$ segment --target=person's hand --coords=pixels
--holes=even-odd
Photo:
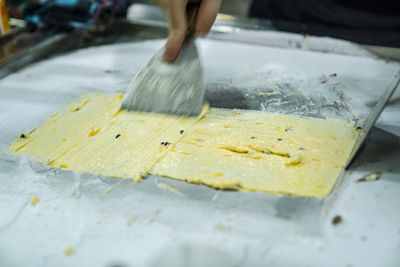
[[[188,27],[188,23],[186,15],[186,6],[189,0],[160,0],[161,4],[167,11],[169,19],[169,33],[164,55],[164,61],[168,63],[172,63],[176,60],[185,37]],[[215,20],[222,0],[198,0],[200,3],[195,26],[196,34],[200,36],[206,36],[210,30]]]

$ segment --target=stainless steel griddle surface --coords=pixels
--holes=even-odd
[[[108,266],[119,263],[125,266],[161,266],[157,259],[176,260],[188,251],[193,253],[192,260],[208,255],[215,262],[222,261],[243,266],[262,266],[266,263],[280,266],[297,265],[319,266],[328,260],[333,266],[349,264],[367,266],[378,262],[375,253],[387,259],[386,266],[395,266],[400,259],[395,250],[398,234],[399,206],[400,186],[397,177],[399,170],[394,162],[398,161],[399,134],[400,120],[395,111],[399,108],[398,102],[391,103],[379,121],[385,130],[375,128],[365,150],[343,177],[331,196],[325,199],[311,199],[246,192],[219,191],[206,187],[152,176],[132,187],[129,181],[122,182],[106,195],[105,191],[119,180],[60,170],[53,171],[28,159],[17,159],[4,154],[0,155],[0,180],[2,184],[0,230],[0,258],[3,262],[18,265],[43,266],[64,266],[77,265]],[[210,40],[201,40],[199,44],[207,79],[207,98],[214,107],[251,109],[307,116],[345,119],[360,126],[399,67],[399,63],[388,63],[373,57],[353,44],[336,40],[262,31],[241,30],[213,33]],[[163,44],[164,40],[142,41],[148,38],[139,38],[132,42],[86,48],[38,63],[0,80],[0,150],[6,148],[21,132],[45,122],[51,114],[80,95],[87,92],[111,93],[124,91],[131,78]],[[374,183],[354,183],[355,179],[375,170],[383,172],[381,180]],[[63,249],[71,244],[76,252],[69,257],[64,255]],[[344,219],[339,225],[333,226],[330,220],[338,214]],[[318,51],[306,47],[334,48],[332,53]],[[41,201],[36,206],[28,205],[35,194]],[[281,47],[289,41],[301,43],[298,47]],[[177,192],[166,190],[164,184],[180,188]],[[385,154],[377,150],[376,144],[394,154]],[[370,162],[377,152],[382,158],[380,162]],[[156,29],[151,38],[165,33]],[[260,97],[259,92],[271,93],[269,97]],[[275,39],[276,46],[264,44]]]

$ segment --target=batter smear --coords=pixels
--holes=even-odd
[[[253,111],[212,109],[197,118],[179,117],[161,114],[119,111],[122,95],[112,95],[86,94],[51,116],[48,122],[39,128],[22,134],[9,148],[9,152],[18,156],[30,156],[47,165],[100,175],[133,179],[137,182],[148,174],[152,174],[202,184],[221,189],[245,190],[289,194],[306,197],[324,197],[330,193],[344,165],[358,134],[354,127],[347,121],[315,119],[286,115],[264,113]]]

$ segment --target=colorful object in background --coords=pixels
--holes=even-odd
[[[9,31],[10,29],[8,12],[5,4],[5,0],[0,0],[0,35],[1,35]]]
[[[30,25],[32,25],[44,30],[57,32],[62,31],[71,31],[84,28],[94,24],[101,24],[108,23],[118,17],[125,17],[127,9],[127,4],[125,0],[40,0],[35,3],[24,2],[19,5],[23,11],[23,15],[26,22]]]

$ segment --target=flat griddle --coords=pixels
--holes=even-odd
[[[221,250],[242,266],[257,266],[257,262],[267,262],[273,259],[278,265],[294,263],[313,264],[320,263],[329,258],[330,262],[342,264],[345,257],[335,257],[335,253],[319,253],[319,246],[350,246],[355,256],[359,252],[352,242],[342,245],[342,237],[328,238],[336,233],[331,228],[330,219],[339,211],[347,221],[351,217],[342,201],[352,197],[363,197],[351,183],[354,175],[363,173],[353,168],[344,172],[330,196],[323,199],[305,198],[249,192],[221,191],[203,186],[152,176],[132,187],[131,182],[62,170],[55,170],[27,159],[18,159],[2,154],[0,158],[0,181],[5,188],[1,204],[2,214],[0,226],[3,235],[0,247],[6,249],[8,260],[32,253],[36,258],[28,257],[30,265],[42,265],[66,261],[61,249],[70,244],[74,246],[77,254],[69,259],[77,263],[90,259],[92,265],[101,265],[122,262],[144,266],[163,251],[183,243],[209,247],[216,251]],[[207,98],[213,107],[248,109],[321,118],[343,119],[362,127],[386,87],[392,82],[400,64],[395,62],[387,63],[352,43],[328,38],[305,37],[300,35],[222,25],[218,25],[208,38],[199,43],[207,78]],[[25,68],[0,80],[0,131],[0,150],[6,148],[21,132],[42,124],[61,107],[87,92],[113,93],[123,92],[132,75],[164,44],[164,40],[152,40],[165,37],[165,27],[125,21],[110,32],[119,36],[115,44],[88,48],[64,54]],[[386,121],[397,121],[392,109],[381,118]],[[42,202],[34,208],[28,204],[36,194]],[[26,229],[33,229],[29,240],[17,233],[25,233]],[[368,254],[356,259],[359,263],[368,262]],[[359,215],[352,220],[362,223],[366,219]],[[177,193],[167,189],[165,184],[178,188]],[[104,191],[115,185],[114,189],[105,196]],[[352,225],[345,231],[357,231]],[[386,204],[399,203],[394,199]],[[303,248],[303,253],[292,252]]]

